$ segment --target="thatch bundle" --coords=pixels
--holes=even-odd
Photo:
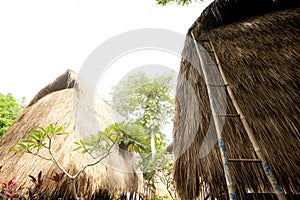
[[[81,153],[76,151],[72,151],[75,147],[74,142],[80,139],[79,135],[86,135],[86,133],[95,133],[105,128],[114,122],[114,118],[112,110],[106,102],[100,98],[95,97],[95,104],[91,106],[85,105],[82,101],[78,101],[79,96],[86,96],[86,90],[75,85],[76,74],[69,70],[43,89],[38,94],[24,110],[12,125],[0,141],[0,166],[4,166],[0,173],[1,180],[6,180],[16,176],[16,180],[19,186],[23,188],[21,193],[28,193],[27,188],[32,187],[33,183],[31,183],[28,175],[37,176],[40,170],[46,178],[39,191],[40,199],[54,199],[58,197],[64,197],[64,199],[73,199],[71,188],[71,184],[61,191],[56,191],[56,183],[49,179],[56,173],[60,173],[59,169],[52,162],[43,160],[30,154],[17,154],[9,153],[9,149],[13,147],[18,142],[25,139],[26,134],[32,130],[52,124],[59,126],[63,126],[68,135],[57,136],[54,140],[52,150],[56,158],[61,165],[73,175],[86,164],[96,162],[90,155]],[[142,175],[135,173],[131,155],[119,153],[118,147],[114,147],[112,154],[106,159],[106,163],[111,163],[112,165],[105,165],[101,163],[88,168],[77,178],[76,185],[79,196],[89,199],[93,198],[100,199],[105,199],[101,194],[104,190],[110,193],[132,192],[141,190],[142,179]],[[93,119],[86,117],[84,113],[92,113]],[[41,155],[47,156],[47,152],[40,151]],[[82,112],[74,112],[79,106]],[[121,168],[115,169],[110,167],[114,165]],[[75,116],[82,113],[84,116]],[[77,119],[75,124],[75,117]]]
[[[187,33],[190,38],[192,31],[201,45],[200,39],[209,39],[213,45],[222,67],[240,106],[253,131],[261,149],[276,177],[279,184],[290,199],[296,199],[300,192],[300,136],[299,132],[300,112],[300,95],[299,90],[300,76],[300,12],[299,1],[283,1],[261,0],[257,1],[227,0],[216,0],[206,8]],[[219,199],[228,199],[227,190],[218,144],[204,157],[199,156],[201,147],[209,126],[211,115],[206,86],[202,74],[198,74],[199,68],[190,64],[199,62],[195,46],[188,38],[185,44],[178,81],[176,99],[176,114],[174,128],[174,152],[178,157],[175,164],[175,180],[178,192],[182,199],[195,199],[198,195],[215,197]],[[245,199],[249,198],[260,199],[277,199],[274,195],[265,196],[262,194],[273,193],[263,171],[260,163],[230,163],[229,167],[236,190],[237,199]],[[228,158],[255,158],[255,154],[241,123],[238,118],[226,118],[222,134],[224,140]],[[236,113],[228,97],[227,99],[227,113]],[[193,134],[195,128],[197,132],[190,146],[183,152]],[[190,87],[195,91],[195,97],[187,95]],[[252,191],[251,195],[247,193],[248,189]],[[198,109],[200,113],[195,113]]]

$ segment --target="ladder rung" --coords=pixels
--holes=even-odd
[[[211,87],[224,87],[227,86],[223,84],[221,85],[217,85],[209,84],[206,86]]]
[[[218,117],[240,117],[240,114],[217,114],[219,115],[215,115]]]
[[[228,159],[228,162],[263,162],[259,159]]]

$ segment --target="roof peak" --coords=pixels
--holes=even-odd
[[[50,83],[38,92],[34,98],[32,99],[28,105],[29,106],[33,105],[35,103],[40,99],[49,94],[56,91],[72,88],[74,88],[76,82],[77,76],[77,74],[73,71],[71,69],[67,69],[65,73],[64,73],[58,77],[52,82]]]

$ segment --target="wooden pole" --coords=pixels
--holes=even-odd
[[[209,98],[211,110],[216,129],[217,136],[218,138],[218,142],[220,150],[221,157],[223,165],[224,172],[227,185],[229,198],[232,200],[236,200],[235,190],[231,177],[228,165],[228,163],[226,151],[221,132],[222,132],[222,128],[221,124],[220,119],[218,116],[218,113],[216,113],[216,105],[213,96],[211,88],[209,84],[208,76],[204,66],[205,65],[204,61],[201,56],[201,53],[196,40],[193,34],[194,33],[191,33],[194,44],[199,58],[200,64],[202,69],[203,77],[205,81]]]
[[[272,172],[270,167],[265,157],[262,153],[260,148],[257,142],[253,132],[236,100],[235,96],[226,78],[223,70],[220,64],[220,62],[216,54],[214,47],[210,41],[210,44],[214,53],[219,71],[221,75],[224,82],[224,84],[227,88],[228,93],[238,114],[240,115],[240,118],[245,130],[246,131],[251,142],[253,146],[257,156],[261,161],[264,171],[268,179],[278,198],[278,200],[287,200],[287,199],[276,179],[273,173]]]

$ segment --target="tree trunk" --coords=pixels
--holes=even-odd
[[[153,160],[156,152],[155,141],[155,136],[154,131],[152,127],[153,126],[150,126],[149,135],[150,139],[150,143],[151,151],[152,158]]]

